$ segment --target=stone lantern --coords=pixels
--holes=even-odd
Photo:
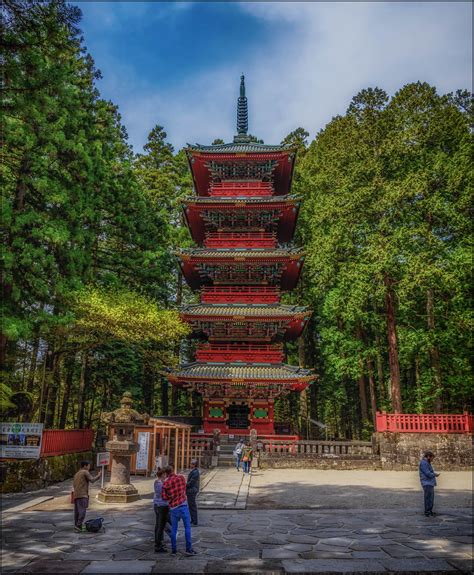
[[[139,500],[138,490],[130,482],[130,469],[131,457],[139,451],[139,446],[134,440],[134,429],[137,424],[147,424],[149,419],[148,414],[140,414],[132,408],[133,400],[130,392],[125,392],[120,402],[121,407],[114,411],[103,414],[102,420],[109,424],[109,428],[113,430],[113,439],[108,441],[105,447],[111,453],[112,461],[112,466],[110,482],[101,489],[98,495],[98,499],[103,502],[121,502],[125,503]]]

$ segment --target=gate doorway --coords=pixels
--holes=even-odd
[[[227,411],[228,417],[227,424],[229,429],[247,429],[249,426],[249,415],[250,411],[248,405],[240,405],[232,404],[227,407]]]

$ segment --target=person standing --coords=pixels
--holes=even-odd
[[[89,461],[81,461],[81,468],[75,475],[73,479],[74,503],[74,531],[79,532],[85,531],[83,525],[85,518],[89,500],[89,484],[93,483],[101,477],[103,471],[99,471],[95,477],[91,475],[90,470],[91,465]]]
[[[200,474],[198,466],[198,461],[194,459],[191,462],[191,470],[187,478],[186,487],[186,493],[187,499],[191,520],[191,525],[196,526],[198,525],[198,510],[196,500],[198,494],[200,489]]]
[[[234,449],[233,454],[236,460],[236,467],[239,472],[240,470],[240,465],[242,456],[242,452],[244,447],[244,443],[243,439],[240,439]]]
[[[176,556],[177,550],[177,533],[179,520],[182,520],[184,525],[186,546],[186,555],[191,556],[196,554],[192,547],[191,532],[191,523],[189,510],[186,498],[186,480],[184,476],[179,474],[174,473],[174,468],[168,465],[165,469],[167,477],[163,484],[162,493],[163,499],[169,502],[169,510],[171,522],[171,538],[172,554]]]
[[[163,543],[163,534],[166,528],[168,522],[170,525],[169,512],[169,506],[168,501],[164,500],[162,496],[163,483],[166,476],[164,470],[158,469],[157,474],[157,478],[154,483],[154,496],[153,500],[155,515],[155,552],[162,553],[168,551]],[[169,527],[167,533],[170,534]]]
[[[242,456],[243,468],[244,473],[250,473],[253,456],[253,451],[249,441],[244,447],[242,452]]]
[[[434,489],[437,483],[436,478],[441,474],[435,473],[431,464],[432,460],[434,459],[434,455],[432,451],[426,451],[419,465],[419,470],[420,480],[424,493],[424,514],[428,517],[437,515],[433,512],[434,498]]]

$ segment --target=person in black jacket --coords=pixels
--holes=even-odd
[[[186,488],[186,493],[188,504],[189,509],[191,517],[191,524],[197,527],[198,523],[198,516],[196,498],[199,492],[200,488],[200,473],[198,467],[198,460],[192,460],[191,465],[192,467],[187,479]]]

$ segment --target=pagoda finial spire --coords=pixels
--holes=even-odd
[[[246,136],[248,131],[248,106],[247,99],[245,95],[245,77],[242,73],[241,77],[240,88],[240,95],[238,99],[237,106],[237,134],[240,136]]]

